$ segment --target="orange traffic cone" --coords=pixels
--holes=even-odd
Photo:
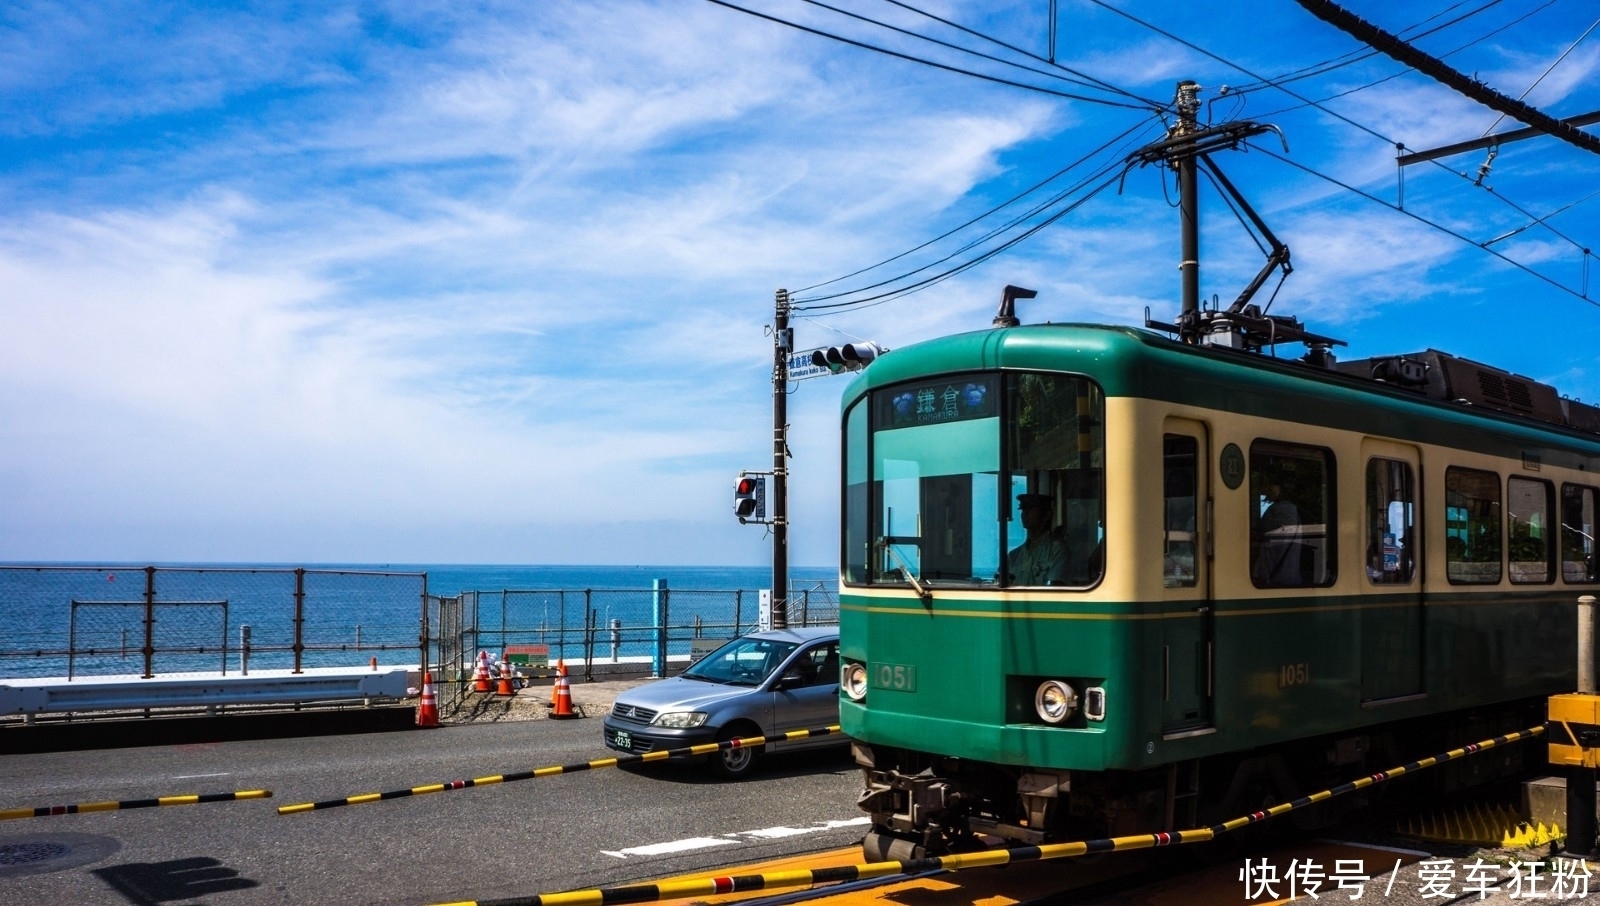
[[[488,657],[486,651],[480,651],[473,678],[474,686],[474,691],[481,693],[487,693],[491,691],[490,680],[488,669]]]
[[[509,697],[514,696],[515,692],[513,685],[511,665],[508,662],[502,661],[502,668],[497,682],[496,693],[497,697]]]
[[[555,683],[556,698],[554,709],[550,717],[554,719],[568,719],[580,717],[573,709],[569,683],[563,667]]]
[[[559,687],[559,680],[567,676],[567,669],[564,663],[564,659],[558,659],[556,670],[557,681],[552,686],[552,696],[548,706],[554,708],[558,705]]]
[[[435,692],[431,679],[431,675],[424,674],[420,702],[417,714],[416,725],[420,727],[435,727],[439,725],[439,716]]]

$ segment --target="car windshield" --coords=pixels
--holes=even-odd
[[[688,678],[729,685],[758,685],[783,663],[798,646],[796,642],[749,637],[744,637],[732,641],[699,660],[681,675]]]

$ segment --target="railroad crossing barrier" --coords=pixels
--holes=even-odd
[[[418,672],[415,666],[358,668],[307,668],[298,673],[288,670],[259,670],[247,675],[219,675],[145,679],[135,676],[19,679],[0,682],[0,715],[24,715],[29,719],[36,714],[114,710],[140,710],[148,708],[270,704],[347,700],[402,699],[408,696],[408,675]]]
[[[433,906],[611,906],[754,891],[808,888],[822,884],[861,881],[900,875],[910,875],[1076,857],[1107,852],[1149,849],[1208,841],[1226,833],[1338,796],[1510,743],[1542,735],[1546,730],[1542,725],[1489,739],[1361,778],[1213,826],[1180,831],[998,849],[908,860],[866,863],[809,870],[803,869],[752,875],[713,877],[488,900],[454,901]]]
[[[838,724],[825,727],[796,730],[768,736],[742,738],[671,749],[653,751],[642,755],[630,754],[561,766],[549,766],[510,774],[494,775],[467,780],[456,780],[392,791],[362,794],[341,799],[281,806],[276,810],[282,815],[381,801],[412,796],[584,771],[666,760],[671,757],[708,755],[724,749],[762,746],[773,743],[839,733]]]
[[[241,790],[226,793],[177,795],[146,799],[96,802],[29,808],[0,809],[0,820],[4,820],[165,806],[271,798],[271,790]]]

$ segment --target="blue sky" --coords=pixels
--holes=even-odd
[[[1055,69],[1048,59],[1048,0],[928,1],[919,7],[1009,49],[883,0],[835,0],[840,9],[1033,68],[1030,73],[794,0],[735,0],[756,11],[915,57],[1059,92],[1009,86],[865,50],[700,0],[182,5],[133,1],[103,4],[9,3],[0,16],[0,524],[0,560],[765,564],[769,540],[730,515],[733,474],[770,466],[772,292],[832,281],[943,235],[1089,154],[1089,161],[1046,188],[1073,202],[1072,182],[1157,136],[1177,79],[1200,82],[1208,120],[1258,119],[1284,131],[1217,159],[1295,256],[1273,309],[1351,343],[1341,357],[1440,348],[1552,383],[1568,395],[1600,402],[1600,275],[1582,249],[1600,247],[1600,156],[1551,138],[1504,146],[1475,185],[1484,151],[1406,169],[1403,198],[1405,215],[1393,143],[1423,150],[1516,125],[1379,55],[1286,0],[1228,3],[1225,16],[1162,0],[1059,0]],[[869,337],[890,346],[988,325],[1006,282],[1038,289],[1022,319],[1135,323],[1176,312],[1178,244],[1171,178],[1139,168],[1008,251],[921,291],[876,304],[803,312],[795,327],[804,348]],[[1347,7],[1499,90],[1559,117],[1600,110],[1600,32],[1575,45],[1598,14],[1586,0],[1351,2]],[[836,552],[837,408],[843,377],[798,382],[792,395],[793,563],[830,564]],[[1204,198],[1203,293],[1230,302],[1263,259],[1210,190]],[[965,234],[834,287],[852,289],[920,267],[951,252]],[[1266,83],[1329,61],[1343,62],[1277,88]]]

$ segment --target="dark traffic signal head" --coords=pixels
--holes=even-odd
[[[875,343],[863,341],[814,351],[812,355],[812,361],[814,365],[827,368],[835,375],[844,371],[858,371],[863,369],[887,350]]]

